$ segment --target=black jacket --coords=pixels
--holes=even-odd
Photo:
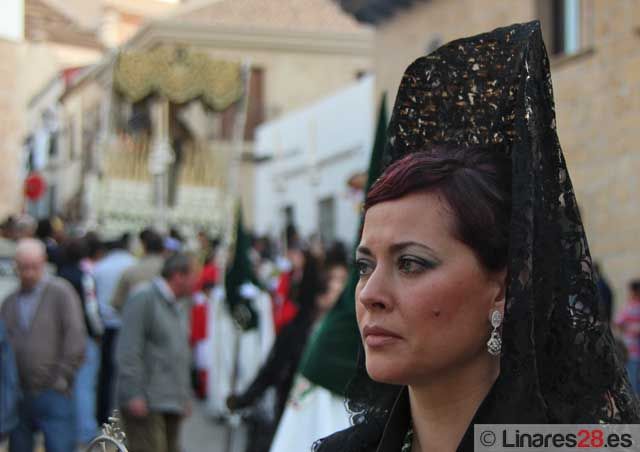
[[[58,269],[57,275],[66,280],[72,285],[76,292],[81,303],[82,313],[83,311],[87,331],[92,338],[97,339],[101,336],[100,332],[94,330],[89,319],[86,308],[85,289],[84,291],[83,279],[85,275],[84,271],[80,268],[79,264],[61,264]]]
[[[408,388],[404,386],[400,391],[385,422],[369,421],[362,424],[358,424],[330,436],[322,440],[316,450],[320,452],[400,452],[405,437],[411,422]],[[458,447],[456,452],[474,452],[474,424],[481,423],[492,423],[487,420],[495,402],[495,385],[481,404],[466,431]]]

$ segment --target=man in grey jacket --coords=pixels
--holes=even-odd
[[[43,430],[46,452],[71,452],[75,446],[75,430],[73,407],[71,396],[75,375],[83,360],[87,336],[81,304],[74,290],[69,283],[59,278],[45,274],[46,254],[44,243],[34,239],[23,239],[17,244],[15,261],[21,288],[8,296],[0,312],[0,317],[5,324],[10,342],[15,353],[20,382],[24,395],[19,407],[19,425],[10,435],[9,452],[32,452],[34,443],[34,431]]]
[[[197,276],[195,259],[189,255],[179,253],[167,258],[163,266],[161,276],[135,289],[125,304],[122,320],[122,327],[116,351],[117,371],[117,400],[121,409],[129,452],[179,452],[179,431],[182,418],[190,414],[191,404],[189,328],[189,303],[183,300],[191,295]]]

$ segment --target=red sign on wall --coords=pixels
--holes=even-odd
[[[32,201],[36,201],[41,198],[44,194],[46,190],[46,182],[44,178],[40,173],[36,172],[31,172],[25,180],[24,191],[25,195],[28,199]]]

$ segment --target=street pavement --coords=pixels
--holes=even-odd
[[[206,414],[204,405],[200,404],[195,404],[192,416],[186,420],[183,426],[182,435],[183,452],[243,452],[245,444],[245,430],[241,425],[230,429],[227,424],[220,424]]]
[[[207,415],[204,406],[199,403],[195,403],[192,416],[187,419],[183,424],[182,435],[183,452],[242,452],[245,445],[245,429],[241,426],[231,429],[231,436],[228,435],[230,431],[227,425],[215,422],[211,417]],[[7,452],[6,442],[0,445],[0,452]],[[44,448],[40,445],[34,452],[44,452]]]

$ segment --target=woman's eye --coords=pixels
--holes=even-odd
[[[430,267],[429,263],[421,259],[413,258],[400,258],[398,262],[398,267],[400,271],[404,273],[413,274],[420,273]]]
[[[358,271],[358,273],[361,277],[364,276],[368,275],[371,271],[373,267],[369,262],[365,260],[359,259],[360,260],[356,260],[355,264]]]

